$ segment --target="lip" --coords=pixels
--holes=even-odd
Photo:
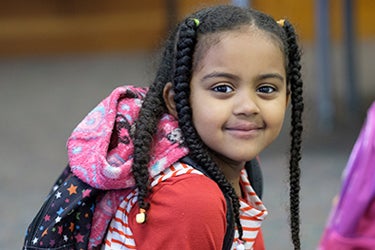
[[[264,125],[260,125],[256,123],[237,123],[239,124],[235,124],[225,127],[226,132],[233,136],[242,139],[249,139],[254,137],[258,135],[264,129]]]

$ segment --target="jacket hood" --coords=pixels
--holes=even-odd
[[[79,123],[72,133],[67,142],[68,158],[71,169],[73,173],[86,183],[96,188],[108,190],[111,189],[122,189],[134,186],[135,182],[131,173],[131,168],[133,161],[133,149],[132,135],[135,129],[135,122],[142,104],[143,99],[147,92],[147,88],[142,88],[131,86],[123,86],[117,88],[106,98],[100,103]],[[188,149],[182,146],[183,140],[177,121],[174,117],[168,114],[164,114],[161,119],[157,127],[157,132],[154,138],[154,145],[151,154],[151,161],[148,167],[151,178],[155,176],[188,153]]]

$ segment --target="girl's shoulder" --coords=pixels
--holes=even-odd
[[[185,249],[208,249],[213,247],[217,249],[221,248],[222,241],[224,237],[226,228],[226,201],[221,191],[215,182],[190,166],[178,163],[173,165],[153,180],[155,182],[149,196],[150,208],[147,212],[146,224],[138,224],[135,219],[139,210],[137,206],[133,206],[127,217],[127,222],[135,241],[138,249],[172,249],[181,247],[181,240],[171,240],[171,237],[177,239],[183,240]],[[154,239],[151,241],[147,239]]]
[[[217,203],[221,207],[226,207],[225,199],[222,192],[218,186],[214,181],[203,174],[198,170],[187,164],[177,162],[165,170],[159,175],[154,178],[151,183],[152,191],[150,196],[151,202],[155,199],[163,199],[167,200],[171,199],[181,204],[188,203],[192,206],[203,206],[207,203]],[[199,204],[195,204],[197,200]]]

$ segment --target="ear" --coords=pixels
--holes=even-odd
[[[164,86],[163,93],[163,97],[164,101],[169,113],[177,119],[178,115],[177,114],[176,107],[174,99],[175,94],[173,88],[172,84],[173,83],[169,82]]]
[[[291,91],[289,87],[288,87],[286,95],[286,107],[288,107],[290,103],[291,97]]]
[[[286,107],[288,107],[290,103],[290,99],[291,99],[290,96],[291,98],[291,94],[289,92],[286,97]]]

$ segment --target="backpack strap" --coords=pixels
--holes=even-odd
[[[263,177],[259,162],[257,158],[255,158],[250,161],[246,162],[245,166],[245,170],[246,169],[249,181],[252,187],[259,198],[262,199],[263,191]]]
[[[258,197],[261,198],[263,191],[263,179],[259,163],[257,159],[253,159],[245,164],[245,168],[247,172],[248,177],[251,184]],[[233,243],[234,235],[234,219],[233,212],[231,204],[231,199],[228,195],[224,194],[226,202],[227,210],[226,216],[227,226],[223,244],[223,250],[231,249]],[[208,177],[212,179],[208,174],[205,169],[204,169],[190,158],[188,155],[180,160],[181,162],[189,165],[198,170]]]

